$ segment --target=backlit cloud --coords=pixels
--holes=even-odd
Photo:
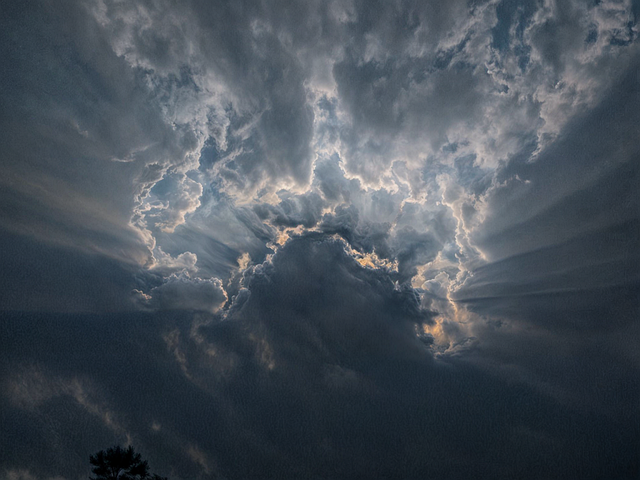
[[[635,478],[638,473],[638,327],[640,272],[639,146],[636,139],[640,123],[638,1],[340,1],[268,2],[63,0],[7,5],[0,16],[0,248],[1,382],[0,477],[33,479],[86,477],[88,455],[113,444],[133,443],[159,472],[172,478],[467,478]]]

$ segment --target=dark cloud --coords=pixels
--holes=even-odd
[[[627,479],[636,466],[637,437],[631,424],[612,419],[600,411],[583,411],[529,387],[495,375],[455,357],[434,359],[430,349],[416,338],[414,326],[431,322],[431,313],[422,311],[413,289],[398,289],[386,273],[362,267],[345,253],[342,242],[318,235],[292,240],[268,262],[257,267],[245,283],[251,295],[224,320],[180,314],[77,317],[5,315],[1,347],[12,354],[3,358],[3,465],[9,470],[27,469],[34,475],[64,474],[73,478],[86,472],[88,454],[128,435],[158,470],[177,478],[197,477],[260,478],[413,477],[458,478],[473,470],[479,478],[514,477],[598,478],[604,474]],[[41,453],[42,462],[32,463],[34,449]],[[27,449],[27,437],[39,439]]]
[[[638,202],[638,2],[333,1],[261,2],[62,0],[0,6],[0,273],[0,476],[11,479],[86,478],[89,454],[116,444],[134,443],[157,471],[172,478],[636,478],[639,470],[637,317],[640,310],[640,206]]]
[[[442,247],[430,233],[420,233],[411,227],[406,226],[399,229],[396,233],[396,239],[395,246],[397,250],[398,270],[402,281],[410,280],[417,272],[416,266],[426,264],[432,261]]]
[[[347,241],[352,247],[361,252],[368,253],[376,253],[380,258],[393,259],[393,253],[388,244],[389,231],[391,227],[390,223],[382,222],[369,222],[365,220],[360,221],[360,214],[357,208],[354,206],[339,205],[333,214],[325,214],[319,227],[322,232],[329,234],[335,234],[339,235]]]

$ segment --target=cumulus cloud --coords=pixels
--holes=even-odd
[[[308,228],[314,227],[318,221],[322,211],[324,204],[321,197],[317,193],[312,192],[302,195],[292,195],[287,192],[280,192],[280,201],[277,205],[263,204],[254,206],[254,210],[259,217],[263,220],[267,220],[275,226],[286,227],[293,227],[302,226]]]
[[[177,310],[200,311],[214,313],[226,302],[227,297],[221,281],[215,278],[210,279],[192,278],[184,271],[179,274],[172,274],[160,285],[150,290],[149,295],[139,291],[135,292],[141,301],[158,310]]]
[[[167,276],[177,272],[185,272],[188,274],[192,274],[196,273],[198,269],[196,265],[197,261],[197,256],[190,252],[185,252],[173,257],[163,251],[161,247],[157,247],[154,253],[154,262],[150,269],[151,271],[164,276]]]

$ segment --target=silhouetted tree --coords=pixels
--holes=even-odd
[[[155,474],[151,476],[148,471],[148,462],[141,459],[141,455],[135,452],[131,445],[126,450],[119,446],[115,446],[105,451],[104,450],[90,456],[90,463],[93,465],[92,472],[97,477],[91,477],[91,480],[141,480],[145,479],[154,480],[167,480],[166,477],[161,477]]]

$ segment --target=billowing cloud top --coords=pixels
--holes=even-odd
[[[0,6],[0,352],[0,477],[12,479],[85,478],[89,473],[88,455],[111,445],[132,443],[159,473],[175,478],[636,478],[640,473],[640,358],[638,354],[640,301],[640,98],[639,1],[346,1],[260,2],[45,0]]]

